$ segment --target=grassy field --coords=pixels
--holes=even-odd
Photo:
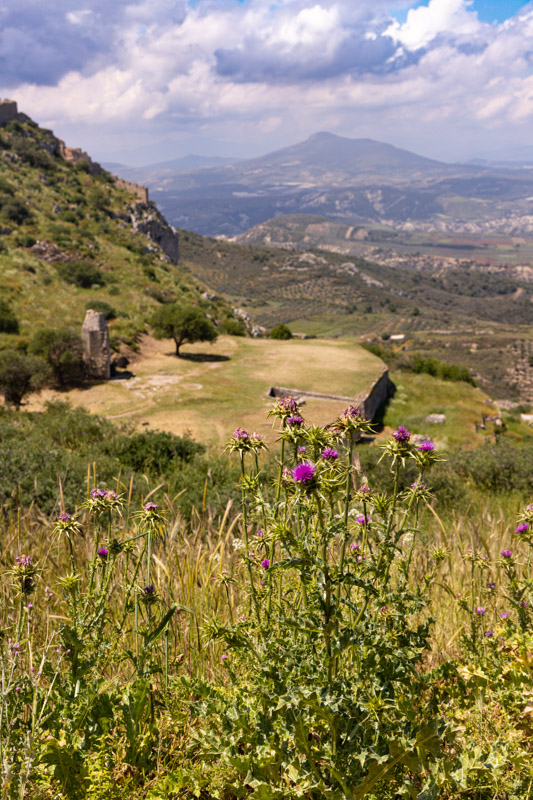
[[[257,430],[268,438],[271,427],[264,414],[273,403],[266,393],[272,385],[353,397],[369,388],[383,370],[383,362],[352,341],[306,340],[278,341],[221,336],[214,345],[198,344],[183,347],[184,358],[176,358],[170,340],[158,341],[144,336],[139,355],[131,366],[132,378],[114,380],[83,390],[72,390],[65,394],[49,391],[32,401],[31,408],[42,407],[43,401],[57,397],[66,398],[75,406],[82,405],[92,411],[117,421],[130,419],[138,426],[147,421],[151,427],[179,434],[189,432],[199,441],[221,443],[238,425]],[[324,424],[334,419],[346,405],[346,401],[307,400],[304,410],[307,419],[316,424]]]

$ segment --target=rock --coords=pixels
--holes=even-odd
[[[446,415],[438,413],[432,413],[427,416],[423,421],[424,423],[431,424],[444,424],[446,421]]]
[[[93,378],[101,380],[109,380],[111,376],[109,333],[107,322],[103,313],[88,308],[82,328],[81,334],[84,347],[85,358],[89,375]]]
[[[142,233],[146,235],[155,242],[166,255],[173,264],[177,264],[179,259],[179,237],[177,231],[169,225],[161,213],[153,206],[143,203],[137,203],[132,207],[130,220],[134,232]]]
[[[211,293],[208,291],[206,291],[201,294],[202,298],[203,298],[211,302],[215,302],[218,299],[216,294]]]

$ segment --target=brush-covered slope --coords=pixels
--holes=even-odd
[[[43,130],[31,121],[14,121],[0,126],[0,304],[15,316],[21,337],[28,338],[40,326],[80,328],[87,307],[108,308],[112,342],[116,348],[124,341],[132,345],[155,308],[162,302],[182,300],[202,306],[215,320],[223,321],[232,313],[222,299],[212,303],[201,296],[205,288],[178,266],[178,235],[152,204],[141,202],[130,191],[118,188],[111,176],[88,158],[80,157],[72,164],[64,146],[50,131]],[[13,333],[0,332],[0,347],[14,344]]]

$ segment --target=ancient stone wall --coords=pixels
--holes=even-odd
[[[68,148],[62,140],[57,140],[59,145],[59,155],[65,160],[75,165],[81,162],[87,165],[88,171],[91,175],[97,175],[103,173],[103,168],[98,163],[93,161],[88,154],[79,148]]]
[[[5,100],[0,100],[0,124],[4,124],[18,118],[18,110],[16,102],[8,99],[3,99]]]
[[[292,396],[296,398],[310,398],[323,399],[335,401],[340,401],[357,406],[363,412],[364,418],[373,421],[380,407],[393,395],[394,387],[390,379],[386,366],[379,377],[372,385],[369,391],[360,393],[354,397],[346,397],[314,392],[303,391],[296,389],[291,389],[284,387],[271,387],[268,392],[268,397],[281,397]]]
[[[111,373],[110,358],[109,330],[104,314],[91,309],[87,310],[81,333],[84,349],[84,353],[88,371],[90,377],[99,380],[109,380]]]
[[[125,180],[117,176],[113,176],[113,179],[117,188],[125,190],[136,197],[142,203],[148,203],[149,199],[148,190],[145,186]]]

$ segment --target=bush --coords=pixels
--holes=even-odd
[[[246,327],[244,321],[232,318],[226,318],[220,325],[219,330],[223,333],[235,336],[246,336]]]
[[[85,303],[85,308],[94,310],[103,314],[106,320],[111,320],[117,318],[117,313],[115,308],[105,301],[101,300],[90,300]]]
[[[1,204],[1,215],[7,220],[18,224],[22,224],[31,216],[29,208],[20,200],[15,197],[9,199]]]
[[[439,360],[433,357],[424,357],[419,354],[415,354],[409,362],[404,367],[418,374],[424,373],[445,380],[466,382],[476,387],[476,382],[466,367],[448,363]]]
[[[118,443],[113,445],[113,452],[121,463],[139,472],[150,472],[156,474],[164,473],[178,466],[178,462],[189,463],[196,455],[205,452],[204,446],[187,437],[179,437],[167,432],[148,431],[146,432],[122,437]]]
[[[269,337],[272,339],[283,340],[287,340],[292,339],[292,332],[285,324],[279,324],[270,330]]]
[[[55,265],[58,272],[62,279],[81,288],[89,288],[96,284],[104,284],[105,280],[100,270],[92,264],[86,261],[74,261],[76,262],[59,263]]]
[[[86,375],[85,364],[83,356],[83,345],[80,337],[75,333],[66,329],[40,329],[35,335],[30,345],[30,353],[44,358],[52,370],[55,383],[60,389],[68,386],[79,385],[85,380]]]
[[[37,356],[29,355],[14,349],[9,349],[0,352],[0,389],[3,393],[6,403],[14,405],[17,410],[26,395],[34,392],[38,392],[50,381],[50,370],[45,360]]]
[[[0,300],[0,332],[4,333],[13,334],[19,333],[19,324],[14,312],[6,300]]]

